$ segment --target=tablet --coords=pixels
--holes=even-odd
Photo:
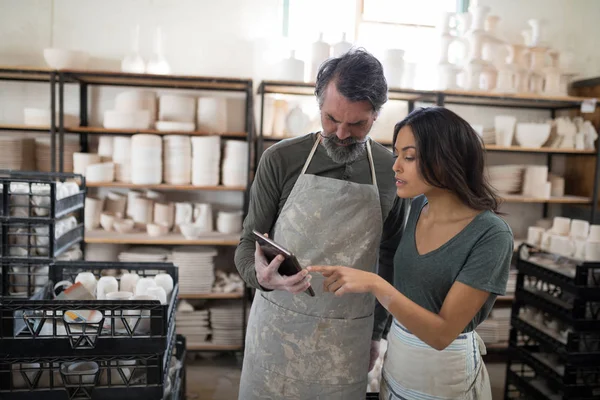
[[[278,270],[281,275],[290,276],[302,271],[302,269],[296,257],[289,251],[269,238],[266,237],[254,229],[253,232],[255,239],[259,244],[269,263],[277,256],[281,255],[285,258]],[[310,287],[304,292],[313,297],[315,296],[314,289]]]

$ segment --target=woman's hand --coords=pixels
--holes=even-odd
[[[348,293],[366,293],[372,291],[379,277],[378,275],[368,272],[352,268],[340,266],[311,266],[306,269],[311,272],[316,272],[320,273],[326,278],[323,284],[323,292],[331,292],[338,296]]]

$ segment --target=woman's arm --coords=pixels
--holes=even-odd
[[[436,314],[418,305],[398,291],[390,284],[376,274],[346,267],[336,266],[331,267],[321,266],[308,267],[309,271],[322,273],[326,278],[323,285],[325,291],[333,292],[337,297],[347,293],[361,293],[370,292],[374,294],[382,305],[403,325],[413,334],[430,346],[438,350],[443,350],[456,339],[485,303],[489,296],[488,292],[470,287],[460,282],[455,282],[452,286],[445,299],[440,313]]]

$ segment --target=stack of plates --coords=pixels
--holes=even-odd
[[[211,293],[215,279],[214,268],[214,258],[217,254],[217,250],[211,247],[195,246],[184,246],[173,249],[171,260],[175,265],[179,267],[179,285],[181,294]]]
[[[509,275],[506,290],[507,295],[512,295],[514,294],[516,290],[516,286],[518,271],[515,269],[511,269],[509,273]]]
[[[28,171],[35,170],[35,140],[19,137],[8,137],[0,137],[0,169],[24,170]]]
[[[497,321],[489,318],[481,323],[476,329],[476,331],[485,343],[488,344],[499,343],[498,326]]]
[[[118,256],[118,260],[121,262],[165,262],[170,254],[169,250],[163,248],[157,247],[134,247],[122,252]]]
[[[207,136],[205,137],[195,137],[191,138],[192,146],[192,181],[193,185],[202,186],[215,186],[219,184],[220,160],[220,136]]]
[[[490,343],[507,342],[509,339],[510,328],[511,308],[494,308],[491,312],[487,319],[477,327],[476,331],[481,337],[485,343]]]
[[[189,312],[177,311],[176,316],[176,333],[186,336],[187,342],[195,344],[203,344],[208,342],[208,337],[211,333],[211,330],[209,326],[209,314],[208,310],[202,310],[198,311],[193,311]]]
[[[36,169],[43,172],[51,172],[51,162],[50,137],[35,138],[36,148]],[[73,172],[73,154],[80,151],[80,144],[78,136],[64,136],[64,154],[63,158],[64,162],[64,167],[63,172],[69,173]],[[58,139],[57,137],[56,146],[56,164],[58,169],[59,152]]]
[[[232,301],[234,302],[224,302],[217,306],[210,308],[211,316],[212,338],[212,343],[216,345],[242,345],[244,340],[243,333],[243,313],[244,311],[239,302]]]
[[[131,137],[115,136],[113,143],[113,149],[112,158],[115,168],[115,180],[119,182],[131,182]]]
[[[520,165],[503,165],[501,166],[494,166],[488,167],[489,183],[500,193],[520,193],[522,188],[524,166]]]
[[[163,138],[164,156],[163,164],[164,166],[164,180],[166,183],[180,185],[189,184],[191,181],[191,168],[192,162],[191,149],[192,149],[190,137],[188,136],[168,135]]]
[[[160,184],[162,181],[162,142],[161,137],[157,135],[142,134],[132,135],[131,148],[131,181],[135,184]]]
[[[225,143],[223,164],[222,169],[222,182],[224,186],[246,186],[248,174],[248,157],[249,147],[248,142],[234,140],[230,140]]]

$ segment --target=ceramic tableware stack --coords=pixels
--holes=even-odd
[[[198,186],[215,186],[219,184],[219,178],[221,154],[221,141],[219,136],[208,136],[204,137],[194,137],[191,139],[192,145],[192,184]]]
[[[222,184],[225,186],[246,186],[248,174],[248,157],[249,147],[248,142],[242,141],[230,140],[225,142],[222,170]]]
[[[212,343],[216,345],[242,345],[244,340],[243,335],[243,308],[239,306],[239,303],[234,301],[231,302],[227,301],[214,306],[210,308],[210,319],[212,331]]]
[[[192,144],[189,136],[171,135],[163,137],[163,142],[164,158],[163,163],[164,169],[163,173],[165,182],[169,184],[180,185],[188,184],[191,182],[192,160]]]
[[[35,138],[35,146],[36,166],[37,170],[44,172],[51,172],[51,143],[49,137]],[[69,136],[65,135],[64,140],[64,147],[63,158],[64,162],[63,171],[67,173],[73,172],[73,154],[81,151],[80,143],[78,137],[70,135]],[[58,167],[59,159],[59,153],[58,142],[57,140],[56,159],[56,164]]]
[[[162,141],[160,136],[156,135],[142,134],[132,135],[131,148],[131,179],[133,184],[160,184],[162,181]]]
[[[172,261],[179,269],[179,281],[180,293],[185,294],[210,293],[212,289],[215,279],[214,266],[214,258],[217,254],[217,250],[213,247],[191,246],[183,246],[174,249],[171,256]]]

